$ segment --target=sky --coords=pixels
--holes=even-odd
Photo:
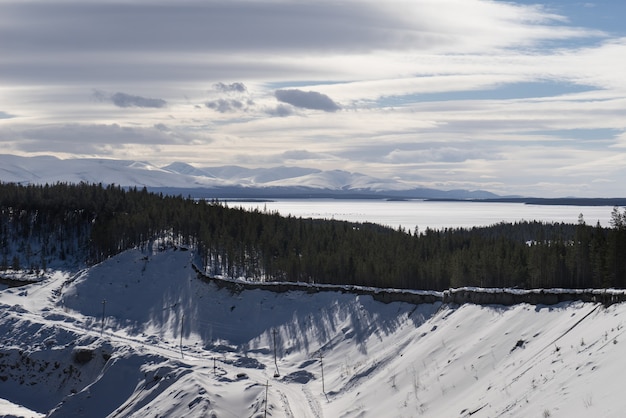
[[[626,28],[622,21],[626,13],[625,2],[438,0],[385,1],[201,0],[166,1],[162,0],[0,0],[0,152],[19,155],[54,155],[62,158],[89,157],[141,160],[162,166],[178,161],[200,166],[238,165],[248,167],[300,166],[327,170],[340,169],[398,181],[417,186],[444,189],[481,189],[504,195],[608,197],[626,197]]]

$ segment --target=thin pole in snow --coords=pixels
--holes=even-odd
[[[277,330],[275,329],[273,329],[274,357],[275,364],[276,370],[274,377],[279,377],[280,375],[277,364],[277,351],[276,338]]]
[[[268,417],[267,416],[267,409],[268,395],[269,381],[266,381],[265,402],[264,418]]]
[[[184,317],[184,313],[181,317],[181,321],[180,340],[180,344],[181,358],[184,358],[182,340],[183,342],[183,333]]]
[[[105,313],[106,299],[103,299],[102,302],[102,311],[101,328],[101,336],[103,333],[105,318]]]
[[[321,372],[322,384],[322,388],[324,395],[325,393],[324,377],[323,364],[323,357],[321,349],[319,354],[320,360]]]

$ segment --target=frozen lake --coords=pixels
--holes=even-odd
[[[465,202],[438,202],[415,200],[404,201],[320,199],[285,199],[268,202],[246,202],[232,201],[227,203],[231,207],[242,207],[250,210],[254,209],[276,211],[284,216],[291,215],[296,217],[344,220],[358,222],[372,222],[396,228],[400,226],[413,231],[417,225],[420,231],[424,231],[427,227],[434,229],[481,226],[486,226],[502,222],[531,221],[577,223],[579,214],[583,214],[586,224],[595,225],[598,221],[604,226],[608,226],[613,206],[532,205],[519,203]]]

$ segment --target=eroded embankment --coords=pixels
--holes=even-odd
[[[524,303],[535,305],[555,305],[563,302],[574,301],[601,303],[606,306],[626,301],[626,290],[618,289],[527,289],[485,288],[475,288],[471,287],[451,289],[443,291],[422,291],[403,289],[386,289],[347,285],[336,285],[294,282],[260,282],[228,279],[208,276],[204,273],[194,264],[193,268],[201,279],[215,284],[220,288],[224,288],[236,293],[246,290],[260,289],[280,293],[291,291],[303,291],[309,293],[329,291],[371,296],[376,300],[384,303],[401,302],[416,304],[433,303],[438,302],[461,305],[468,303],[480,305],[502,305],[509,306]]]

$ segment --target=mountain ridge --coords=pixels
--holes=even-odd
[[[0,181],[9,183],[32,184],[53,184],[58,182],[115,184],[125,187],[146,187],[152,191],[190,195],[196,197],[233,198],[306,197],[414,199],[419,198],[474,199],[495,199],[501,196],[482,190],[442,190],[412,186],[395,180],[371,177],[365,174],[340,170],[322,170],[304,167],[282,166],[267,168],[250,168],[233,165],[206,167],[192,165],[184,162],[176,162],[160,167],[145,161],[90,158],[59,159],[53,156],[41,156],[25,157],[0,153]]]

